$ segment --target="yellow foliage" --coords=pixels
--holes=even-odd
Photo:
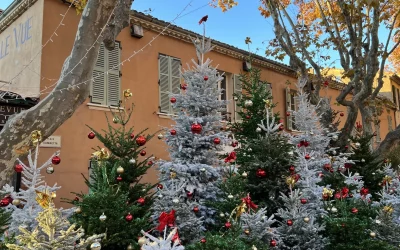
[[[76,9],[77,14],[81,14],[83,11],[86,5],[88,0],[75,0],[74,3],[74,5]]]
[[[237,5],[239,3],[233,0],[212,0],[211,2],[211,6],[220,8],[223,12],[225,12],[230,9]]]

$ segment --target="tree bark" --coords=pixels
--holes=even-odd
[[[379,160],[383,160],[390,151],[395,147],[400,145],[400,124],[396,129],[388,133],[385,138],[380,144],[378,148],[377,148],[375,152],[376,154],[379,158]]]
[[[112,48],[116,37],[121,31],[121,30],[129,25],[129,14],[131,5],[134,0],[89,0],[82,14],[78,28],[73,48],[69,57],[65,60],[58,83],[51,93],[35,106],[12,117],[6,124],[0,134],[0,186],[4,185],[11,179],[15,162],[19,156],[26,153],[30,145],[30,135],[32,131],[37,130],[41,131],[44,140],[50,136],[67,120],[71,117],[76,110],[88,97],[90,88],[90,81],[100,45],[96,40],[105,26],[103,35],[99,41],[104,41],[107,48]],[[78,83],[88,81],[82,85]],[[95,44],[93,49],[89,46]],[[80,86],[73,86],[77,83]],[[74,67],[79,63],[79,67]],[[110,21],[108,26],[105,25]]]

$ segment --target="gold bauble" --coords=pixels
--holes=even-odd
[[[249,229],[245,229],[244,232],[247,236],[248,235],[250,234],[250,230]]]
[[[119,124],[119,118],[115,117],[113,119],[113,123],[117,124],[118,122]]]
[[[170,177],[171,179],[175,179],[177,174],[174,172],[170,172]]]
[[[145,237],[141,237],[140,239],[139,237],[138,243],[141,247],[142,246],[146,243],[146,238]]]
[[[245,172],[243,172],[242,175],[243,178],[245,178],[249,175]]]
[[[12,203],[14,206],[18,206],[19,205],[21,201],[18,199],[14,199],[12,202]]]
[[[306,217],[302,220],[304,220],[304,222],[308,223],[310,220],[310,218]]]
[[[75,213],[80,214],[82,211],[83,210],[79,207],[75,209]]]
[[[124,168],[120,166],[117,168],[117,173],[120,174],[124,173]]]
[[[133,246],[132,245],[128,245],[127,250],[133,250]]]
[[[370,232],[370,236],[373,238],[376,237],[376,233],[374,232]]]

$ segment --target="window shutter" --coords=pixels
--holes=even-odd
[[[234,75],[234,85],[233,83],[234,89],[234,93],[238,95],[241,95],[242,93],[242,84],[240,80],[240,76],[238,75]],[[235,122],[239,122],[241,121],[241,117],[238,112],[241,112],[241,107],[239,106],[237,101],[234,101],[235,105],[234,107],[235,109],[234,116]]]
[[[107,64],[108,68],[107,81],[108,85],[107,86],[107,105],[110,106],[119,106],[120,96],[120,56],[121,52],[120,47],[120,43],[116,42],[115,44],[115,48],[111,51],[107,51],[108,57]]]
[[[389,132],[393,131],[392,120],[392,118],[389,112],[388,119],[388,128]]]
[[[290,88],[287,87],[285,91],[286,103],[286,112],[290,112],[290,116],[286,116],[286,125],[287,129],[292,130],[293,130],[292,118],[292,114],[294,114],[291,112],[292,102],[291,93]]]
[[[379,122],[377,123],[375,123],[375,129],[376,135],[375,139],[376,137],[376,141],[377,143],[381,142],[380,130],[380,126]]]
[[[169,58],[171,70],[170,71],[170,83],[171,88],[170,92],[174,94],[178,94],[180,93],[181,77],[181,61],[178,59],[169,57],[171,58]],[[178,111],[172,109],[172,104],[168,103],[171,107],[170,113],[175,113]]]
[[[168,57],[163,55],[159,55],[159,88],[160,100],[159,98],[160,112],[163,113],[169,113],[170,111],[170,106],[169,93],[170,89],[169,80],[169,59]]]
[[[105,48],[103,44],[101,44],[95,66],[92,75],[93,79],[91,85],[91,102],[93,103],[105,105],[106,103],[106,97],[105,90],[106,82],[105,71],[106,71],[105,67],[106,63]]]

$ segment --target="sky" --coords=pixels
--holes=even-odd
[[[204,15],[208,15],[206,35],[216,40],[221,41],[242,49],[249,50],[244,41],[246,37],[251,37],[253,43],[250,48],[252,52],[264,56],[265,54],[265,47],[262,42],[273,38],[272,22],[262,17],[257,9],[259,5],[260,0],[239,0],[239,6],[224,13],[219,9],[214,9],[207,4],[210,0],[134,0],[132,9],[150,14],[159,19],[169,22],[175,19],[180,12],[190,3],[186,10],[174,23],[174,24],[197,33],[202,33],[202,26],[197,23]],[[5,9],[14,0],[0,0],[0,9]]]

